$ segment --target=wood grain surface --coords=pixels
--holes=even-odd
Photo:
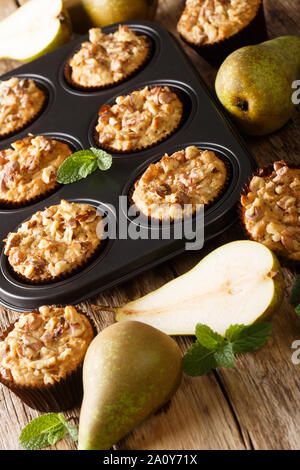
[[[167,409],[148,419],[117,445],[116,449],[273,449],[300,449],[300,434],[299,430],[300,416],[299,406],[300,398],[300,365],[294,365],[291,360],[292,342],[300,338],[300,322],[288,301],[295,272],[285,267],[284,272],[286,287],[285,300],[273,323],[273,334],[267,345],[258,352],[238,357],[236,367],[232,369],[220,369],[198,378],[184,377],[182,385]],[[206,253],[227,242],[244,237],[236,223],[230,230],[205,246],[201,252],[186,253],[160,266],[117,288],[112,289],[80,305],[95,319],[100,330],[113,322],[112,314],[104,312],[100,315],[92,313],[91,304],[118,305],[150,292],[194,266]],[[293,119],[280,131],[268,137],[247,139],[248,144],[259,164],[263,165],[269,162],[282,159],[293,162],[300,161],[300,113],[298,108]],[[39,413],[28,408],[5,388],[0,386],[0,449],[18,449],[18,437],[22,428]],[[300,10],[300,0],[264,0],[269,36],[274,37],[286,34],[299,34]],[[184,5],[184,0],[160,0],[156,21],[176,34],[176,23]],[[192,50],[185,45],[186,51],[209,86],[213,88],[216,70],[212,68]],[[25,1],[1,0],[0,13],[1,20]],[[0,331],[16,318],[17,314],[0,307]],[[6,60],[0,62],[0,74],[16,67],[18,63]],[[53,449],[75,449],[74,443],[66,439],[56,445]],[[194,338],[179,338],[178,342],[184,353]],[[78,409],[66,414],[77,424],[79,413]]]

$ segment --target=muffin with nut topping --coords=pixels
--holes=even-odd
[[[170,156],[165,154],[159,162],[151,164],[140,178],[135,184],[134,190],[132,196],[132,200],[140,213],[157,220],[173,220],[194,214],[197,209],[197,205],[208,205],[215,201],[225,186],[227,178],[227,169],[225,163],[212,151],[198,149],[196,146],[190,146],[185,149],[175,152]]]
[[[16,232],[9,233],[5,242],[4,252],[13,271],[21,278],[32,283],[43,283],[58,280],[71,274],[84,266],[97,252],[102,242],[103,228],[102,218],[97,212],[96,208],[86,204],[72,203],[62,200],[60,204],[49,207],[36,213],[27,221],[22,224]]]
[[[149,147],[160,142],[172,134],[178,127],[181,121],[183,114],[183,105],[176,93],[171,90],[168,86],[159,86],[151,87],[147,86],[143,89],[134,91],[126,96],[120,96],[116,98],[116,102],[112,106],[104,105],[100,108],[98,123],[96,127],[96,137],[100,146],[107,148],[112,151],[121,152],[127,152],[141,150]]]
[[[99,28],[92,28],[89,32],[89,41],[83,43],[79,51],[77,51],[69,61],[65,70],[66,79],[73,85],[85,88],[99,88],[115,84],[129,77],[141,67],[146,61],[150,53],[150,43],[148,38],[144,35],[139,35],[125,25],[120,25],[116,32],[106,34]]]
[[[186,5],[177,25],[177,29],[182,38],[190,45],[196,49],[203,57],[215,65],[219,64],[232,52],[240,47],[261,42],[267,39],[266,28],[262,0],[186,0]]]
[[[95,335],[95,329],[89,318],[75,307],[44,306],[33,312],[21,314],[18,320],[5,331],[0,340],[0,382],[6,386],[29,406],[44,412],[65,410],[73,407],[80,402],[82,395],[82,364],[88,347]]]
[[[46,101],[46,93],[31,79],[13,77],[5,81],[0,81],[0,137],[6,137],[21,130],[35,118],[36,118],[42,109]]]
[[[10,148],[0,151],[0,205],[7,205],[14,206],[23,205],[32,202],[38,198],[46,195],[57,187],[56,174],[59,167],[72,153],[68,145],[61,142],[45,136],[36,136],[30,135],[25,138],[12,143]]]
[[[287,164],[283,161],[277,161],[272,166],[261,170],[251,178],[250,182],[246,187],[241,198],[241,213],[243,224],[250,238],[263,244],[280,255],[293,260],[300,261],[300,169]]]

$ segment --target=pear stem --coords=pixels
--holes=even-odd
[[[96,305],[90,304],[91,308],[96,311],[108,311],[114,313],[116,313],[116,309],[119,307],[104,306],[100,305]]]

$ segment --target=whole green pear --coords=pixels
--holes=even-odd
[[[257,45],[243,47],[229,55],[220,67],[216,79],[215,87],[218,98],[244,132],[250,135],[264,135],[278,130],[292,117],[295,106],[292,101],[293,88],[292,84],[300,74],[300,38],[295,36],[282,36]]]
[[[81,0],[82,5],[91,22],[96,26],[103,27],[114,23],[118,23],[123,21],[138,20],[153,20],[156,12],[158,0]]]
[[[176,342],[164,333],[144,323],[132,321],[111,325],[98,334],[89,347],[84,361],[83,374],[84,396],[81,410],[79,428],[79,450],[108,450],[136,426],[168,402],[180,384],[182,376],[182,357],[181,352]]]

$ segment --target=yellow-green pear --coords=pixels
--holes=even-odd
[[[231,324],[241,324],[250,325],[256,321],[260,321],[270,316],[279,306],[282,300],[284,287],[283,278],[279,262],[275,255],[265,245],[249,240],[233,241],[213,251],[203,259],[190,271],[166,284],[157,290],[143,297],[133,301],[117,309],[116,319],[121,322],[132,320],[141,321],[153,326],[170,335],[194,335],[197,323],[205,324],[223,336]]]
[[[96,26],[103,27],[115,23],[133,20],[153,20],[157,8],[158,0],[81,0],[84,8],[92,23]]]
[[[84,361],[83,374],[84,396],[80,415],[79,432],[79,450],[108,450],[136,426],[168,402],[177,389],[181,381],[182,373],[182,359],[180,349],[175,341],[160,331],[148,325],[138,322],[131,321],[125,323],[113,324],[98,334],[89,347]]]
[[[72,22],[73,31],[76,33],[87,33],[88,31],[93,25],[84,7],[83,8],[82,0],[63,0],[64,4],[68,11]]]
[[[292,100],[292,95],[295,91],[292,87],[293,82],[300,76],[300,37],[294,36],[282,36],[257,45],[249,46],[239,49],[228,56],[219,69],[216,79],[215,87],[218,98],[234,119],[243,132],[250,135],[264,135],[280,129],[293,115],[295,106]]]
[[[54,50],[67,42],[71,39],[72,31],[72,25],[67,11],[62,0],[31,0],[16,10],[9,16],[0,22],[0,58],[8,58],[23,61],[29,61]]]

